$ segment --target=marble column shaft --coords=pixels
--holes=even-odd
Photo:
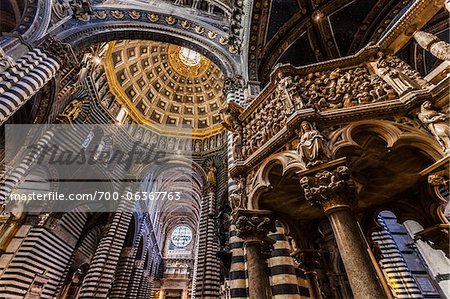
[[[244,243],[246,248],[247,260],[247,269],[249,277],[248,283],[249,285],[249,298],[255,298],[266,299],[270,298],[268,274],[267,264],[267,260],[264,256],[264,254],[261,250],[264,245],[260,241],[252,240],[250,241],[245,241]]]
[[[358,299],[373,298],[371,299],[386,298],[386,295],[383,290],[378,279],[368,252],[368,248],[365,243],[359,231],[356,218],[353,213],[353,208],[356,204],[357,198],[356,186],[351,177],[349,169],[340,161],[337,160],[320,166],[315,169],[306,170],[298,174],[302,176],[300,183],[304,191],[306,198],[312,205],[321,205],[331,224],[342,260],[353,292],[354,298]]]
[[[260,211],[238,210],[234,217],[233,223],[235,224],[237,232],[237,236],[244,240],[247,262],[249,298],[267,299],[271,298],[269,279],[269,273],[267,265],[267,261],[272,246],[275,241],[267,236],[270,231],[276,231],[274,222],[270,217],[270,211]]]
[[[351,209],[347,208],[343,208],[332,211],[328,215],[344,265],[355,298],[366,298],[370,293],[370,298],[386,298],[378,280],[369,255],[367,251],[368,249],[361,237],[356,220]]]

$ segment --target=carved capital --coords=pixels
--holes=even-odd
[[[40,45],[41,49],[53,57],[59,60],[61,64],[73,65],[77,64],[77,58],[73,50],[71,45],[67,43],[63,43],[63,42],[51,36],[46,39],[44,43]]]
[[[224,94],[226,95],[232,92],[235,92],[243,88],[242,76],[236,76],[234,77],[225,79],[223,89]]]
[[[344,207],[351,208],[356,204],[357,196],[356,187],[349,170],[347,166],[342,165],[329,169],[321,169],[311,175],[305,176],[300,179],[300,184],[304,191],[305,197],[310,203],[312,205],[319,205],[323,207],[325,213],[329,212],[333,209]]]
[[[234,215],[233,223],[235,224],[237,236],[243,239],[247,242],[257,242],[274,243],[267,236],[269,232],[275,232],[276,230],[274,221],[271,216],[271,211],[264,211],[238,210]]]
[[[443,175],[437,174],[430,174],[428,177],[428,183],[433,186],[436,187],[445,186],[449,183],[448,182]]]
[[[293,253],[292,252],[292,256],[299,265],[300,268],[306,273],[314,272],[315,270],[316,269],[320,267],[320,257],[322,252],[318,250],[299,250]]]
[[[127,257],[132,257],[133,253],[133,251],[132,247],[127,247],[125,248],[124,248],[122,252],[122,256]]]
[[[2,72],[12,67],[16,64],[13,58],[7,55],[1,47],[0,48],[0,72]]]

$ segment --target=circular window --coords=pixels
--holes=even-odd
[[[188,246],[192,239],[192,230],[187,226],[182,225],[175,228],[172,233],[171,238],[172,243],[177,247],[182,248]]]

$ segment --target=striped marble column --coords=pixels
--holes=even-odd
[[[11,116],[34,95],[49,81],[54,78],[61,65],[58,60],[40,49],[36,48],[31,51],[18,60],[17,63],[0,74],[0,125],[4,123]]]
[[[244,299],[248,299],[247,273],[246,268],[246,263],[244,249],[244,243],[242,239],[236,236],[236,229],[235,225],[230,225],[230,235],[229,244],[232,256],[231,260],[230,275],[229,279],[230,281],[230,288],[231,298]]]
[[[0,188],[0,207],[5,204],[6,200],[11,193],[13,189],[17,187],[27,174],[27,173],[30,168],[37,160],[43,151],[49,143],[55,134],[53,130],[47,130],[43,135],[36,144],[30,151],[27,155],[17,167],[9,173],[7,175],[3,185]]]
[[[129,285],[127,298],[138,298],[140,284],[143,279],[144,271],[143,266],[144,268],[144,261],[142,260],[136,260],[134,264],[134,267],[131,276],[130,283]]]
[[[215,226],[215,210],[216,205],[214,192],[210,191],[204,197],[202,203],[202,207],[199,228],[199,234],[198,257],[195,293],[195,298],[220,298],[220,264],[217,257],[218,247],[218,243]]]
[[[134,265],[134,261],[135,255],[136,250],[132,247],[126,247],[122,249],[120,258],[115,275],[115,279],[114,284],[111,291],[111,299],[118,299],[123,298],[127,295],[127,291],[128,285]]]
[[[295,272],[296,274],[298,287],[301,298],[309,298],[311,297],[310,292],[310,284],[308,280],[306,275],[303,270],[302,270],[297,266],[296,265]]]
[[[276,221],[276,233],[269,233],[269,237],[275,240],[274,249],[269,260],[270,276],[272,291],[272,298],[277,299],[300,299],[301,297],[299,293],[297,277],[295,270],[295,264],[293,259],[291,256],[291,252],[289,243],[285,234],[285,230],[282,224]]]
[[[152,283],[149,270],[144,270],[143,273],[143,277],[140,283],[138,296],[136,297],[139,299],[146,299],[150,297],[150,291]]]
[[[127,295],[131,298],[139,298],[139,294],[140,294],[143,287],[142,282],[144,282],[146,269],[144,268],[146,263],[148,250],[150,244],[151,244],[150,239],[144,244],[141,256],[136,256],[134,266],[132,270],[131,277],[128,287],[129,294]],[[142,229],[139,235],[142,236],[143,232]],[[136,248],[140,247],[138,243]],[[142,224],[146,223],[144,220]]]
[[[244,243],[242,239],[236,236],[236,226],[231,224],[229,234],[229,245],[231,253],[231,261],[229,277],[230,291],[231,298],[245,299],[248,298],[248,287],[246,265],[246,260],[244,248]],[[241,86],[236,83],[234,79],[228,79],[224,87],[224,92],[227,97],[227,103],[234,102],[243,105],[243,94]],[[233,133],[227,130],[227,151],[228,169],[234,165],[233,150]],[[228,195],[238,188],[236,183],[230,176],[228,179]]]
[[[138,282],[133,281],[133,274],[135,270],[135,267],[139,244],[143,233],[146,221],[142,218],[139,225],[139,230],[134,238],[132,246],[123,248],[118,266],[116,271],[115,276],[114,284],[111,291],[111,298],[116,298],[118,299],[126,297],[135,298],[137,295],[137,290],[134,297],[131,296],[130,289],[138,289],[139,281]],[[133,288],[132,284],[137,285],[138,285]]]
[[[395,298],[424,298],[402,255],[383,218],[380,214],[377,220],[382,227],[381,231],[372,234],[372,240],[377,243],[380,249],[382,256],[379,262],[381,267],[394,294]]]
[[[106,235],[102,238],[92,260],[91,265],[81,287],[79,298],[107,298],[111,289],[119,259],[126,236],[132,217],[132,212],[133,202],[129,201],[123,201],[119,206],[118,211],[114,213],[114,217]]]
[[[62,238],[52,230],[42,226],[32,226],[26,234],[22,228],[16,237],[24,236],[19,248],[15,251],[6,250],[4,256],[13,255],[12,260],[3,268],[0,264],[0,298],[8,298],[12,299],[27,298],[27,293],[33,282],[36,275],[43,278],[45,285],[39,298],[54,298],[58,296],[65,278],[75,246],[76,241],[80,236],[88,217],[86,213],[80,209],[76,209],[71,213],[65,214],[58,224],[58,231],[70,232],[73,237],[71,241],[66,238]]]

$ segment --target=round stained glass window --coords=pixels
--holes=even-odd
[[[182,225],[175,228],[172,233],[171,238],[172,243],[177,247],[181,248],[185,247],[190,244],[190,243],[192,239],[192,230],[187,226]]]

